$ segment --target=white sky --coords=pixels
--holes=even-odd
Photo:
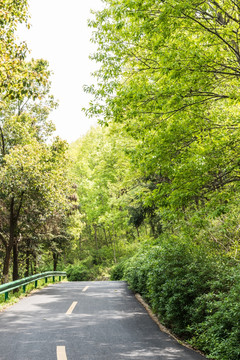
[[[87,25],[87,19],[91,17],[90,9],[97,10],[102,8],[101,0],[29,0],[29,10],[31,17],[30,22],[32,26],[29,30],[21,27],[18,32],[18,37],[22,40],[26,41],[31,52],[31,57],[36,58],[42,58],[49,61],[49,67],[54,73],[51,79],[52,83],[52,93],[57,101],[59,99],[59,106],[50,116],[56,126],[56,134],[69,142],[75,141],[81,136],[85,134],[91,126],[96,124],[96,120],[86,118],[85,113],[80,110],[87,106],[91,96],[83,92],[83,85],[89,85],[94,81],[90,75],[96,68],[96,64],[88,59],[90,53],[93,53],[96,46],[90,42],[91,30]]]

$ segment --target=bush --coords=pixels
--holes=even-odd
[[[91,280],[91,274],[89,270],[83,265],[70,265],[67,269],[66,271],[68,280],[71,281],[86,281]]]
[[[158,257],[159,247],[155,247],[150,249],[144,249],[133,257],[126,262],[124,272],[124,278],[129,284],[131,289],[140,294],[147,300],[150,299],[149,295],[147,281],[148,283],[148,278],[150,274],[154,267],[154,263],[155,257]]]
[[[185,243],[168,242],[163,244],[159,256],[155,261],[149,274],[147,283],[149,295],[153,309],[164,318],[165,324],[178,334],[182,336],[189,336],[188,326],[192,323],[192,317],[194,313],[193,307],[196,299],[203,294],[208,293],[211,287],[210,283],[218,276],[221,267],[217,260],[208,254],[204,249]]]
[[[240,270],[238,265],[228,270],[228,276],[225,277],[225,288],[222,287],[222,283],[217,282],[212,284],[212,291],[208,294],[197,299],[197,305],[201,304],[205,311],[205,315],[202,319],[202,322],[194,323],[192,329],[195,336],[192,338],[192,344],[199,347],[216,360],[240,360],[240,348],[239,344],[240,334],[240,304],[239,300],[240,296]]]
[[[123,261],[117,264],[111,269],[110,274],[110,280],[116,281],[121,280],[123,280],[124,271],[125,265],[125,261]]]
[[[217,360],[240,360],[240,349],[239,345],[240,331],[240,269],[236,262],[222,255],[213,255],[205,248],[191,243],[178,240],[170,239],[148,249],[143,248],[139,253],[115,270],[119,275],[124,269],[124,276],[133,290],[140,293],[150,304],[153,309],[160,317],[161,321],[178,335],[187,340],[210,356]]]

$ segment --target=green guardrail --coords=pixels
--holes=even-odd
[[[26,290],[26,285],[30,283],[35,282],[35,288],[37,288],[38,280],[45,278],[45,283],[49,282],[48,281],[48,278],[51,277],[53,278],[53,282],[55,282],[55,277],[59,276],[59,280],[60,282],[62,277],[67,277],[66,272],[56,271],[49,271],[43,273],[34,275],[21,279],[11,282],[1,285],[0,286],[0,294],[5,294],[5,301],[8,300],[8,294],[9,292],[18,288],[22,286],[23,290],[24,294]]]

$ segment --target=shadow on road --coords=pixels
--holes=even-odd
[[[127,287],[126,282],[66,282],[52,285],[26,298],[0,314],[0,360],[45,360],[56,359],[56,346],[66,346],[67,360],[117,360],[128,359],[141,360],[145,359],[154,360],[204,360],[202,356],[180,345],[168,335],[160,331],[158,327],[148,315],[146,311]],[[65,315],[73,300],[78,302],[71,315]],[[85,292],[81,292],[86,285],[90,287]]]

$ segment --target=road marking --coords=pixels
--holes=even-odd
[[[90,286],[86,286],[82,291],[83,292],[85,292],[89,287]]]
[[[57,346],[57,360],[67,360],[66,351],[65,346]]]
[[[77,304],[76,300],[75,302],[71,303],[73,304],[71,305],[66,313],[68,315],[72,314],[72,313],[74,309]]]

